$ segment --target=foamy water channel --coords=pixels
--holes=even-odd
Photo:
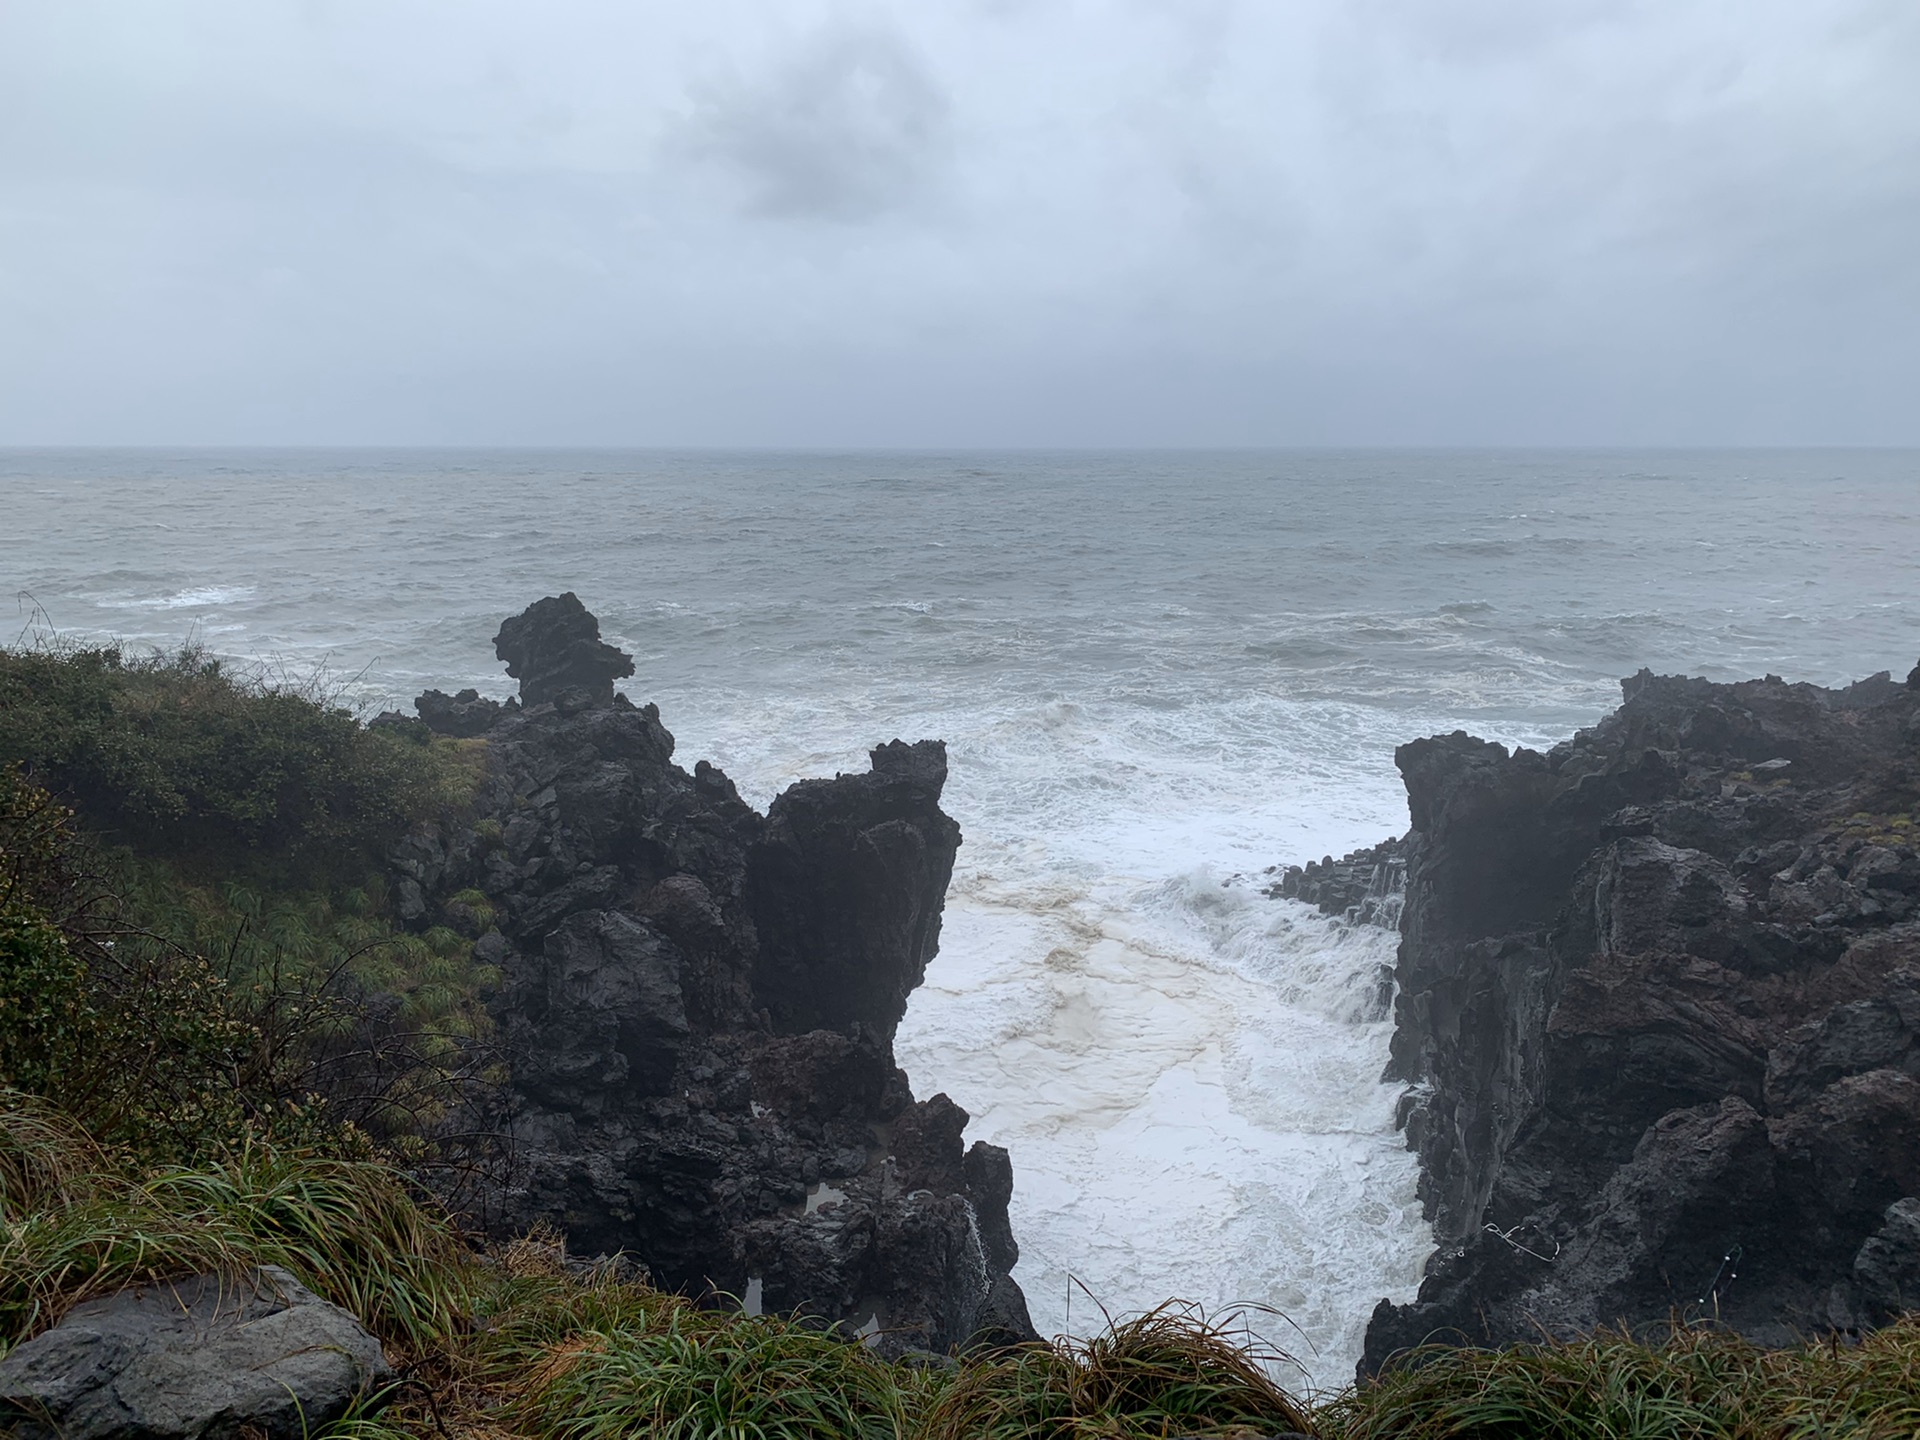
[[[1411,1295],[1431,1243],[1413,1194],[1417,1168],[1391,1127],[1397,1088],[1379,1082],[1391,1026],[1376,1010],[1381,966],[1391,963],[1395,935],[1375,927],[1345,927],[1291,901],[1266,899],[1256,887],[1197,873],[1135,893],[1056,894],[1045,906],[980,885],[950,901],[941,954],[911,1005],[896,1047],[918,1090],[946,1089],[973,1112],[969,1135],[1006,1146],[1016,1159],[1013,1223],[1023,1254],[1016,1272],[1042,1333],[1090,1334],[1114,1317],[1172,1298],[1194,1300],[1219,1318],[1245,1303],[1239,1322],[1301,1362],[1287,1380],[1329,1386],[1349,1380],[1374,1301]]]

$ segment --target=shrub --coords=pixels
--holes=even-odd
[[[402,732],[361,726],[318,688],[237,673],[194,647],[139,658],[112,648],[0,652],[0,865],[23,872],[12,911],[0,910],[0,1083],[55,1096],[103,1139],[182,1160],[268,1129],[319,1144],[325,1126],[346,1126],[412,1159],[471,1158],[481,1138],[451,1139],[457,1113],[497,1072],[479,973],[466,940],[446,930],[411,936],[394,923],[380,876],[382,851],[425,816],[469,802],[484,767],[484,741],[408,740]],[[48,785],[73,802],[95,845],[82,845],[71,813],[47,798]],[[34,785],[7,762],[31,766]]]
[[[321,892],[263,893],[238,884],[199,887],[178,878],[163,862],[119,858],[119,894],[90,882],[98,861],[63,809],[10,768],[0,767],[0,1085],[54,1100],[101,1142],[174,1163],[223,1156],[263,1136],[358,1155],[374,1142],[396,1158],[468,1165],[492,1156],[487,1136],[460,1137],[451,1117],[499,1080],[469,944],[448,930],[414,936],[393,931],[366,890],[349,891],[339,903]]]
[[[156,944],[116,923],[109,895],[90,880],[85,845],[71,830],[71,815],[10,767],[0,766],[0,1086],[54,1098],[101,1140],[185,1155],[215,1134],[232,1134],[241,1123],[241,1100],[229,1078],[242,1074],[254,1037],[206,960],[196,955]]]
[[[28,764],[43,782],[71,801],[93,827],[139,848],[212,857],[217,869],[235,870],[265,861],[327,861],[371,855],[436,808],[472,793],[474,746],[441,739],[420,747],[379,729],[368,729],[317,690],[239,673],[191,644],[174,652],[131,657],[119,648],[0,650],[0,760]]]

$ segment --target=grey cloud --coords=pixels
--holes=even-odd
[[[815,37],[759,78],[709,87],[687,136],[694,153],[719,159],[745,183],[750,209],[768,216],[853,221],[870,219],[908,206],[928,192],[946,158],[950,102],[922,59],[894,31],[836,28]]]
[[[0,444],[194,442],[785,444],[1733,443],[1920,442],[1920,8],[1904,0],[1540,0],[704,0],[698,7],[613,0],[473,0],[449,26],[446,0],[303,7],[301,0],[80,0],[11,8],[0,1]]]

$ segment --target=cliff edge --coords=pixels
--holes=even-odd
[[[1395,753],[1411,802],[1391,1077],[1410,1083],[1401,1116],[1422,1164],[1422,1197],[1439,1245],[1415,1303],[1376,1309],[1362,1372],[1425,1340],[1496,1344],[1615,1323],[1664,1326],[1671,1315],[1714,1318],[1763,1344],[1871,1326],[1920,1302],[1920,699],[1920,667],[1904,686],[1884,674],[1839,690],[1767,679],[1730,685],[1643,673],[1623,682],[1623,705],[1598,725],[1540,755],[1457,734],[1414,741]]]

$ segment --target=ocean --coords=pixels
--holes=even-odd
[[[511,693],[489,643],[500,620],[542,595],[573,589],[637,663],[627,694],[658,703],[685,765],[711,758],[760,806],[794,778],[862,768],[874,742],[939,736],[950,746],[949,808],[965,830],[939,954],[900,1031],[897,1052],[922,1097],[944,1089],[1013,1157],[1020,1279],[1042,1331],[1084,1333],[1175,1296],[1229,1314],[1300,1360],[1294,1383],[1348,1380],[1373,1303],[1412,1296],[1431,1246],[1381,1073],[1390,1031],[1374,989],[1395,937],[1344,926],[1263,892],[1269,868],[1367,845],[1406,828],[1394,745],[1452,729],[1543,747],[1604,715],[1634,670],[1840,682],[1920,660],[1920,451],[763,453],[759,452],[0,451],[0,579],[16,603],[13,634],[172,645],[188,638],[274,674],[322,682],[371,712],[433,687]]]

